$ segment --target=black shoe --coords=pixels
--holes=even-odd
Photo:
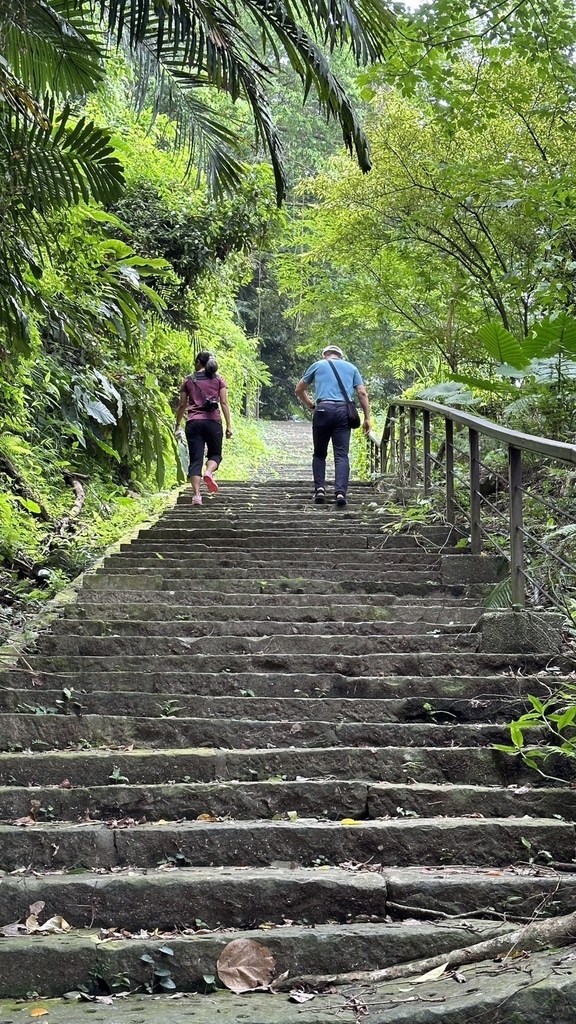
[[[337,507],[345,507],[347,504],[347,500],[344,494],[337,494],[335,499]]]
[[[314,500],[316,504],[325,504],[325,491],[323,488],[319,488],[315,491]]]

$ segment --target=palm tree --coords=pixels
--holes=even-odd
[[[0,0],[0,226],[0,323],[5,328],[12,348],[28,351],[28,322],[26,306],[46,313],[33,282],[43,275],[36,251],[46,241],[42,221],[56,209],[83,201],[112,202],[122,193],[124,183],[122,165],[114,153],[109,133],[83,118],[72,119],[69,97],[94,89],[104,73],[102,54],[92,23],[80,9],[73,10],[73,0],[53,0],[49,5],[40,0]]]
[[[125,46],[138,65],[144,91],[152,80],[156,106],[168,104],[175,112],[181,141],[189,145],[192,158],[204,167],[213,190],[230,189],[238,182],[243,172],[241,140],[205,99],[207,86],[222,91],[234,101],[244,98],[252,111],[257,141],[267,148],[274,170],[278,203],[286,193],[281,146],[265,93],[280,59],[288,59],[302,80],[304,96],[313,88],[327,116],[340,120],[345,144],[365,172],[371,167],[367,140],[346,92],[331,71],[325,52],[348,46],[358,64],[382,60],[394,17],[380,0],[152,0],[0,0],[0,323],[9,331],[13,344],[27,348],[26,306],[40,303],[33,281],[43,273],[34,254],[38,243],[44,243],[42,219],[59,207],[89,200],[110,204],[123,189],[122,167],[111,146],[109,133],[84,118],[73,119],[70,104],[96,88],[105,73],[106,45]],[[106,32],[106,44],[96,23]]]

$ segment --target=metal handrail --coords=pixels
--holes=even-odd
[[[481,522],[482,495],[480,489],[480,437],[488,437],[506,447],[508,455],[508,510],[512,601],[513,607],[525,608],[526,604],[526,582],[529,578],[525,570],[525,536],[523,516],[522,452],[530,452],[545,458],[576,466],[576,446],[546,438],[509,429],[486,419],[438,403],[398,399],[390,403],[381,440],[372,431],[367,438],[369,465],[372,474],[396,473],[401,481],[415,487],[421,478],[425,496],[432,490],[432,466],[438,467],[439,461],[431,455],[431,418],[440,416],[444,419],[445,439],[445,520],[450,525],[454,525],[457,506],[455,498],[455,483],[459,478],[455,472],[454,424],[467,428],[469,456],[469,500],[470,548],[473,555],[482,553],[484,529]],[[419,414],[423,417],[421,430],[416,429]]]
[[[508,445],[510,444],[519,449],[531,451],[549,458],[571,463],[576,465],[576,446],[533,435],[527,434],[501,426],[481,417],[477,417],[445,405],[432,402],[398,400],[390,405],[387,418],[387,424],[391,412],[395,407],[427,411],[430,413],[439,414],[455,423],[474,429],[485,435]],[[383,436],[380,443],[383,443],[386,430],[385,426]]]

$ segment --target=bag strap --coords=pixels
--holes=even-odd
[[[332,360],[327,360],[332,370],[335,375],[343,395],[346,402],[350,402],[351,400],[346,391],[343,384],[340,376]]]

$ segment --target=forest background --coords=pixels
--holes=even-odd
[[[330,5],[283,6],[271,60],[260,64],[256,48],[267,35],[257,3],[229,7],[227,24],[244,40],[246,61],[188,36],[187,65],[205,68],[195,80],[183,74],[161,17],[152,24],[157,44],[142,47],[137,18],[122,35],[123,2],[112,0],[105,25],[100,8],[67,0],[0,2],[0,217],[0,602],[6,627],[23,606],[55,592],[118,536],[162,506],[170,489],[183,479],[173,429],[179,386],[201,347],[215,351],[230,390],[236,435],[225,456],[228,476],[243,476],[266,455],[256,415],[280,419],[299,414],[292,391],[302,371],[328,341],[339,343],[364,373],[377,412],[399,392],[471,407],[518,428],[572,440],[576,410],[576,157],[574,153],[576,12],[572,3],[507,0],[490,5],[440,0],[410,10],[397,3],[390,14],[375,0],[342,5],[340,23]],[[56,62],[47,42],[46,12],[60,32]],[[295,10],[304,29],[289,33]]]

